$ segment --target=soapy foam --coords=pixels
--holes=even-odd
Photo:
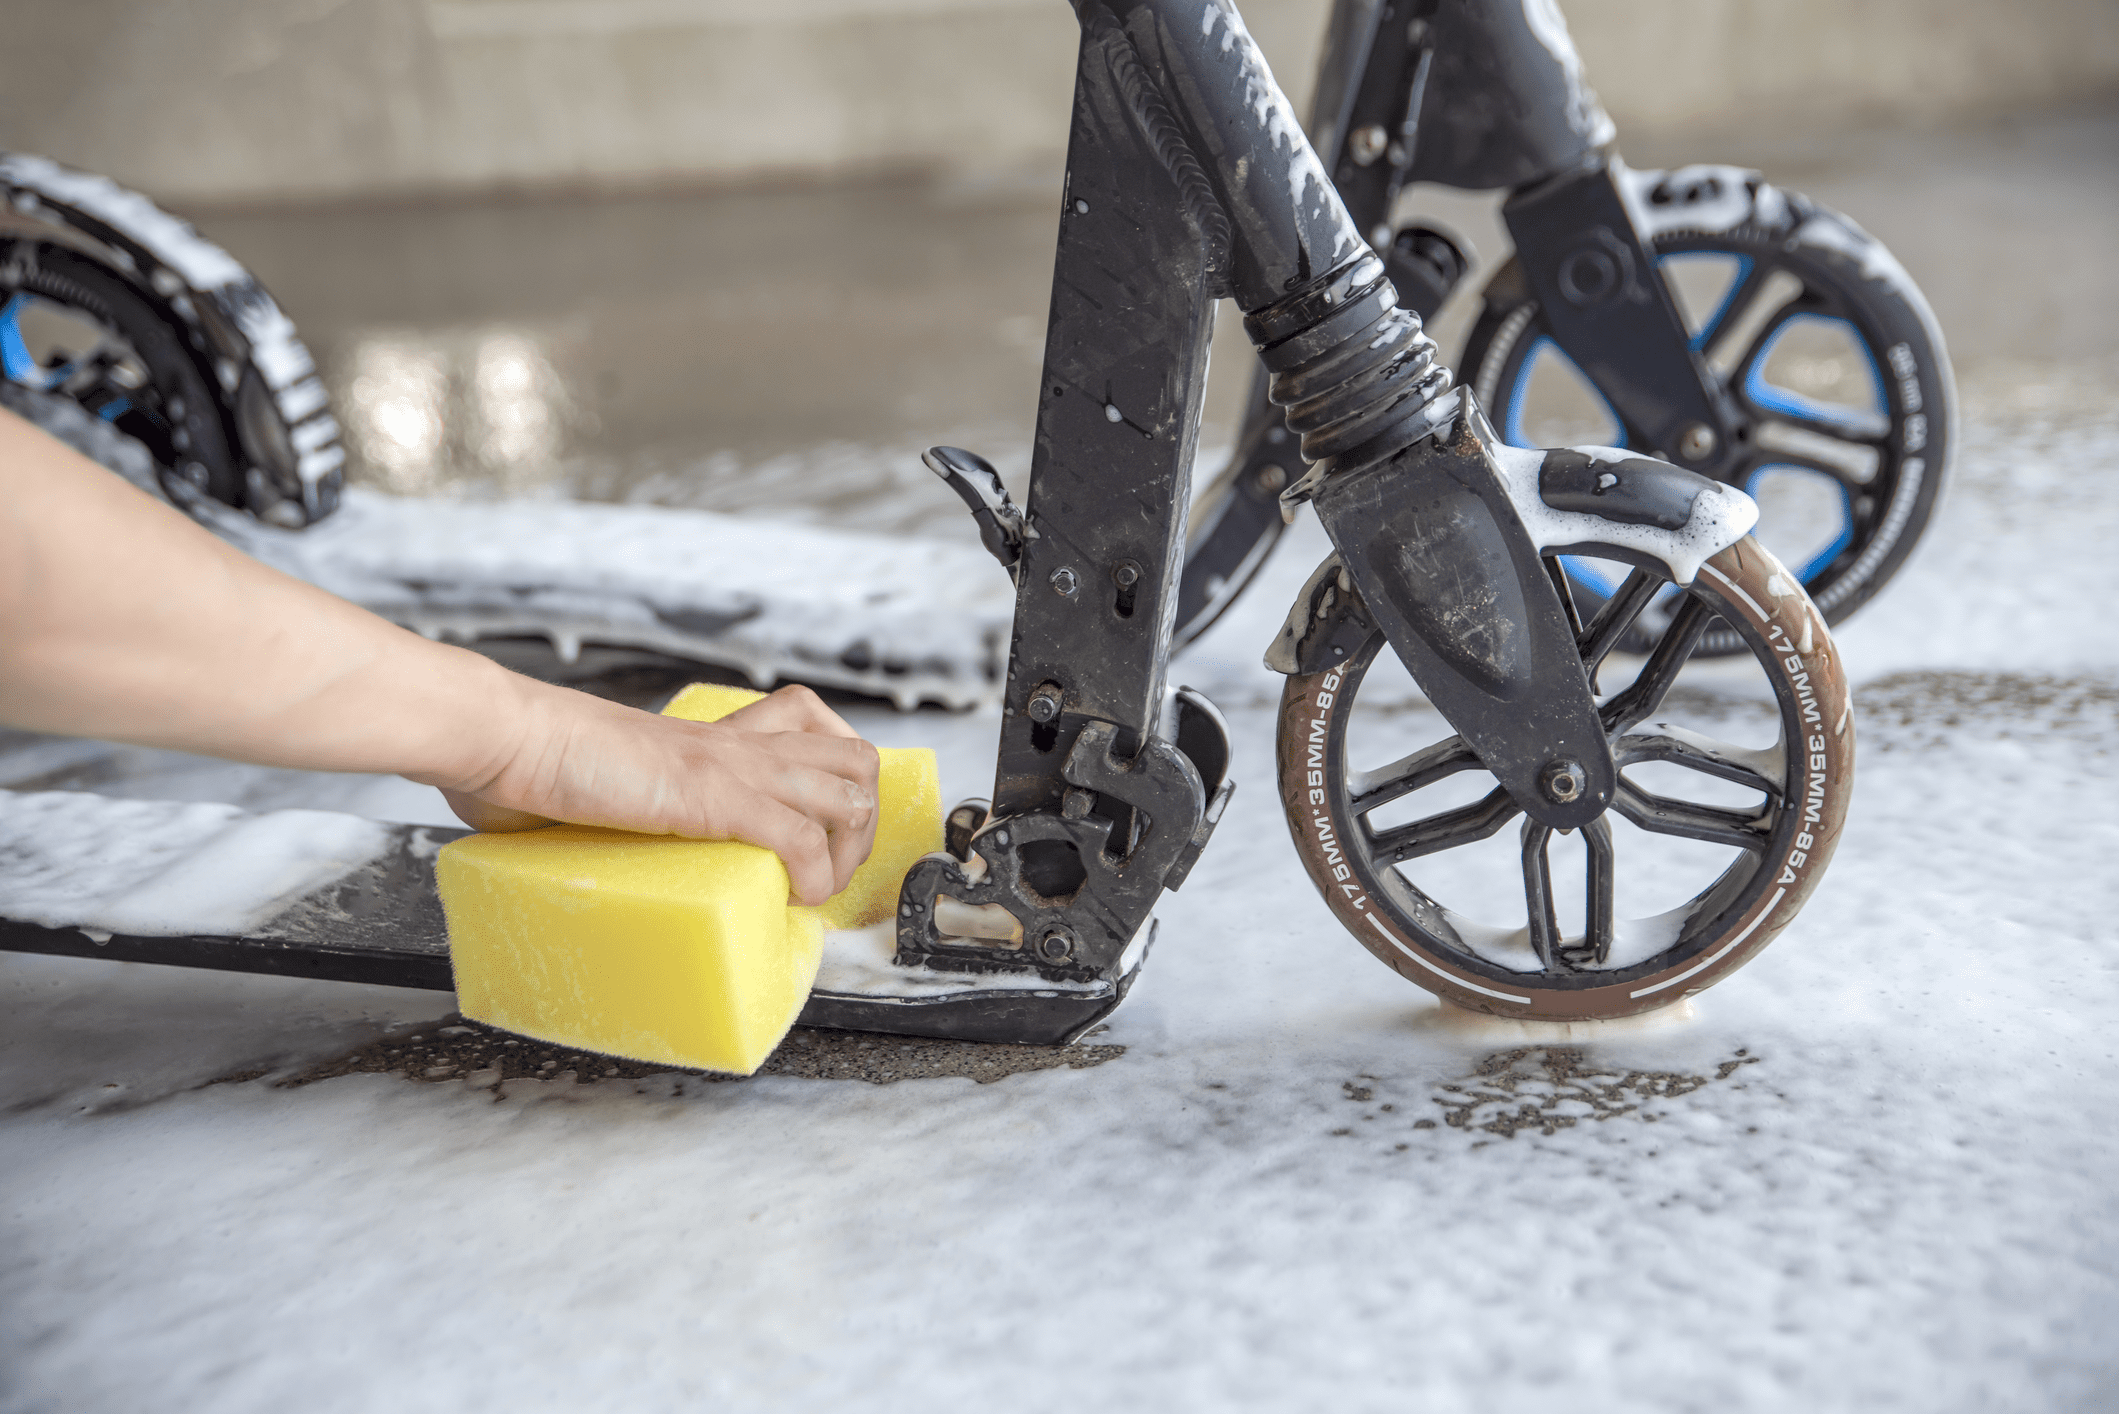
[[[143,936],[238,936],[253,931],[302,896],[327,886],[383,854],[391,838],[387,826],[351,815],[292,808],[255,816],[228,805],[118,800],[77,792],[0,793],[0,909],[16,920]]]
[[[469,638],[528,634],[571,645],[594,642],[650,649],[737,668],[765,688],[791,670],[807,681],[888,696],[906,708],[927,700],[959,708],[995,698],[1014,604],[1013,585],[975,544],[870,535],[690,510],[577,503],[480,503],[398,498],[350,487],[336,516],[299,533],[277,531],[232,513],[206,512],[219,532],[265,562],[431,635]]]
[[[1758,522],[1758,505],[1742,492],[1715,482],[1700,489],[1686,524],[1674,532],[1652,525],[1630,525],[1582,512],[1557,511],[1544,502],[1539,487],[1546,451],[1520,448],[1496,442],[1491,449],[1511,503],[1540,551],[1598,542],[1639,552],[1664,563],[1675,583],[1689,586],[1706,560],[1739,540]],[[1571,449],[1591,457],[1591,466],[1640,459],[1640,453],[1618,448],[1586,446]]]
[[[1295,862],[1270,776],[1279,682],[1256,659],[1327,543],[1309,517],[1181,670],[1229,713],[1240,790],[1189,882],[1162,903],[1163,941],[1102,1041],[1129,1048],[1096,1070],[894,1084],[511,1081],[495,1091],[360,1075],[284,1091],[271,1078],[449,1009],[446,998],[377,988],[0,956],[0,1361],[24,1407],[359,1411],[396,1404],[537,1409],[1053,1406],[1491,1410],[1673,1411],[2099,1409],[2113,1385],[2107,1312],[2119,1297],[2119,1110],[2110,1081],[2119,981],[2110,796],[2119,779],[2119,649],[2101,616],[2114,591],[2119,421],[2086,400],[2058,430],[1972,424],[1958,499],[1939,514],[1927,551],[1838,637],[1856,688],[1862,748],[1854,813],[1831,873],[1796,925],[1745,970],[1681,1010],[1561,1031],[1440,1008],[1338,929]],[[990,781],[998,708],[957,716],[848,709],[864,736],[937,749],[956,792]],[[317,778],[256,770],[249,790],[302,804]],[[941,1291],[955,1324],[906,1336]],[[1680,689],[1713,696],[1724,680],[1709,664]],[[214,1077],[264,1069],[266,1079],[193,1090]]]

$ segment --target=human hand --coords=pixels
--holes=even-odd
[[[786,863],[795,902],[818,905],[843,888],[873,847],[879,764],[878,752],[807,688],[788,686],[711,724],[663,717],[519,677],[518,737],[466,779],[434,780],[460,818],[477,830],[517,830],[563,821],[699,839],[737,839],[773,850]]]

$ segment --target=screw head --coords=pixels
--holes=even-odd
[[[1687,461],[1701,461],[1713,455],[1719,443],[1714,430],[1701,423],[1694,423],[1685,428],[1680,435],[1677,450]]]
[[[1286,485],[1287,477],[1285,470],[1277,465],[1269,464],[1260,468],[1256,475],[1256,484],[1259,490],[1266,494],[1276,494]]]
[[[1588,787],[1586,773],[1579,763],[1566,759],[1560,759],[1548,763],[1541,774],[1540,782],[1541,788],[1547,797],[1558,804],[1568,804],[1580,797]]]
[[[1060,714],[1062,704],[1060,691],[1052,685],[1048,684],[1039,688],[1030,698],[1026,706],[1027,715],[1034,721],[1043,724],[1055,720]]]
[[[1113,581],[1121,588],[1129,587],[1138,582],[1141,573],[1138,565],[1131,561],[1123,561],[1112,570]]]
[[[1049,581],[1053,589],[1062,597],[1071,597],[1077,592],[1079,585],[1077,576],[1071,568],[1063,566],[1053,572]]]
[[[1389,134],[1383,126],[1371,124],[1354,130],[1348,137],[1348,153],[1356,164],[1364,167],[1373,163],[1384,151],[1388,144]]]
[[[1037,945],[1037,951],[1040,957],[1048,961],[1057,962],[1066,960],[1073,951],[1074,941],[1065,930],[1055,928],[1046,934]]]

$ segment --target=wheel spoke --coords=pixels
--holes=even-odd
[[[1614,762],[1620,767],[1640,762],[1667,762],[1760,791],[1778,800],[1784,791],[1786,764],[1781,746],[1758,749],[1739,747],[1669,723],[1657,722],[1650,730],[1626,733],[1613,742]]]
[[[1667,798],[1642,790],[1622,777],[1610,807],[1643,831],[1734,847],[1761,855],[1766,848],[1774,806],[1770,804],[1754,812],[1738,812]]]
[[[1858,436],[1846,429],[1822,430],[1815,423],[1774,413],[1754,427],[1751,468],[1780,461],[1811,467],[1843,483],[1865,485],[1874,480],[1886,454],[1884,439]]]
[[[1350,802],[1356,814],[1364,814],[1461,771],[1480,768],[1480,760],[1459,735],[1439,742],[1373,771],[1349,773],[1348,780]]]
[[[1826,405],[1813,404],[1806,406],[1790,403],[1763,404],[1751,394],[1747,386],[1738,382],[1731,387],[1739,406],[1754,422],[1758,430],[1753,434],[1770,436],[1775,424],[1784,424],[1799,434],[1872,450],[1880,448],[1890,440],[1891,426],[1887,416],[1851,408],[1836,410]]]
[[[1577,638],[1585,670],[1593,682],[1598,668],[1604,658],[1623,639],[1665,581],[1645,570],[1635,569],[1603,605]]]
[[[1856,460],[1852,458],[1843,460],[1796,448],[1777,448],[1772,450],[1754,452],[1737,485],[1744,486],[1751,475],[1761,469],[1772,467],[1793,467],[1822,476],[1844,491],[1858,494],[1874,483],[1881,458],[1873,456]]]
[[[1601,965],[1609,958],[1615,930],[1615,858],[1608,817],[1600,816],[1582,829],[1587,849],[1585,951],[1594,962]]]
[[[1644,664],[1638,678],[1600,710],[1607,733],[1617,733],[1626,730],[1656,711],[1717,613],[1702,599],[1689,594],[1674,614],[1667,630]]]
[[[1781,422],[1802,433],[1879,451],[1891,437],[1891,424],[1887,415],[1850,408],[1838,409],[1793,395],[1769,405],[1755,397],[1750,387],[1760,361],[1781,330],[1797,317],[1824,313],[1824,304],[1812,297],[1790,298],[1756,327],[1741,356],[1728,366],[1726,386],[1742,412],[1763,430]]]
[[[1535,953],[1544,969],[1552,970],[1559,955],[1559,930],[1553,896],[1548,848],[1551,828],[1526,818],[1521,831],[1523,873],[1529,936]]]
[[[1799,314],[1817,312],[1813,302],[1799,294],[1787,299],[1760,319],[1747,319],[1729,324],[1731,332],[1750,331],[1741,355],[1728,364],[1727,387],[1741,398],[1751,372],[1780,329]]]
[[[1763,260],[1755,260],[1740,284],[1724,298],[1723,306],[1710,326],[1702,329],[1697,337],[1697,345],[1712,361],[1725,335],[1745,328],[1748,323],[1755,322],[1754,307],[1779,269]],[[1768,316],[1776,311],[1766,311]]]
[[[1380,867],[1397,864],[1489,838],[1518,813],[1519,809],[1504,789],[1497,788],[1475,803],[1371,834],[1369,841],[1370,853]]]
[[[64,395],[84,404],[87,398],[99,389],[108,389],[114,397],[130,401],[138,396],[138,390],[126,387],[117,377],[118,361],[107,355],[104,346],[100,345],[91,354],[76,361],[72,371],[59,389]]]
[[[1557,593],[1570,628],[1579,643],[1583,633],[1583,624],[1572,592],[1571,581],[1561,560],[1557,556],[1544,558],[1543,562]]]

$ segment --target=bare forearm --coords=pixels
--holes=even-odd
[[[401,772],[449,785],[491,774],[515,746],[506,736],[533,685],[468,652],[433,643],[251,560],[193,523],[12,416],[0,412],[0,719],[13,725],[315,769]]]
[[[171,509],[0,410],[0,723],[312,769],[398,773],[446,789],[458,813],[477,828],[521,828],[558,819],[651,833],[748,840],[782,855],[798,901],[819,904],[844,885],[873,842],[878,755],[807,689],[788,688],[715,724],[668,719],[511,674],[475,654],[429,641],[247,558]]]

